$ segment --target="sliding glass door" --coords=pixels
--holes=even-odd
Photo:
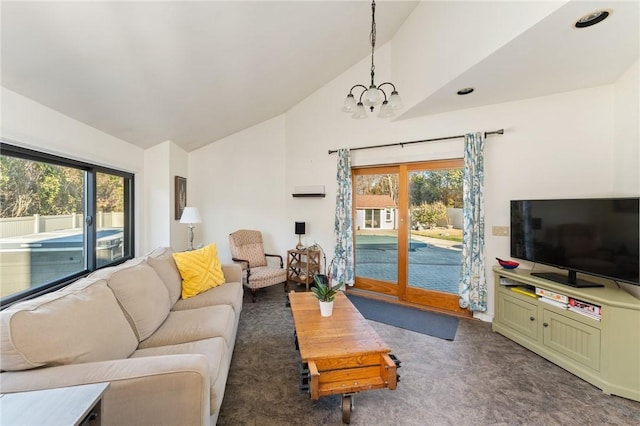
[[[399,229],[398,200],[398,184],[399,178],[397,167],[361,170],[365,173],[355,173],[353,187],[354,198],[353,202],[356,257],[356,275],[359,282],[359,287],[369,288],[378,292],[394,295],[398,293],[397,286],[398,278],[398,233]]]
[[[458,306],[458,285],[461,261],[462,223],[462,159],[416,163],[410,163],[381,167],[354,168],[354,212],[356,280],[356,288],[395,297],[399,300],[450,311],[463,312]]]

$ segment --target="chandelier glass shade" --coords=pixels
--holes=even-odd
[[[368,118],[367,107],[372,113],[377,105],[381,105],[378,114],[379,118],[387,118],[395,115],[395,111],[403,108],[403,104],[394,84],[390,82],[384,82],[378,85],[375,84],[375,72],[374,55],[376,39],[375,6],[375,0],[374,0],[371,7],[372,11],[372,22],[370,38],[371,46],[371,81],[368,87],[362,84],[356,84],[350,90],[343,104],[342,111],[351,114],[354,119]],[[357,102],[354,92],[359,93]],[[390,95],[388,97],[385,88],[389,91]],[[390,86],[389,88],[383,86]]]

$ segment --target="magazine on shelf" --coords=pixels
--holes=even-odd
[[[590,313],[596,316],[602,316],[602,310],[601,306],[587,302],[572,298],[569,298],[569,306],[574,308],[585,312]]]
[[[500,277],[499,282],[500,285],[505,286],[517,286],[518,284],[519,283],[511,279],[504,277]]]
[[[567,309],[568,305],[565,303],[560,302],[556,300],[545,297],[540,297],[539,299],[540,301],[562,309]]]
[[[576,313],[593,319],[599,321],[601,320],[601,315],[591,313],[591,312],[580,309],[573,306],[568,306],[568,310]]]
[[[510,290],[533,298],[538,298],[533,289],[527,288],[529,287],[520,286],[516,286],[514,287],[510,287]]]
[[[566,304],[570,301],[569,300],[568,296],[548,290],[549,289],[540,288],[536,287],[535,291],[537,295],[550,299]]]

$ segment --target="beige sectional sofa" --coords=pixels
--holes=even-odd
[[[181,299],[181,278],[169,248],[159,248],[146,256],[129,260],[121,265],[100,270],[60,290],[11,306],[0,313],[0,392],[9,393],[103,382],[109,382],[110,386],[103,398],[103,425],[199,425],[216,423],[223,397],[242,306],[243,292],[240,266],[223,264],[225,283],[189,299]]]

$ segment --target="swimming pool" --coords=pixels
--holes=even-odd
[[[455,246],[445,247],[411,238],[408,256],[409,263],[408,276],[409,286],[457,294],[461,267],[461,250]],[[389,235],[356,235],[356,275],[396,283],[398,274],[398,256],[397,237]]]

